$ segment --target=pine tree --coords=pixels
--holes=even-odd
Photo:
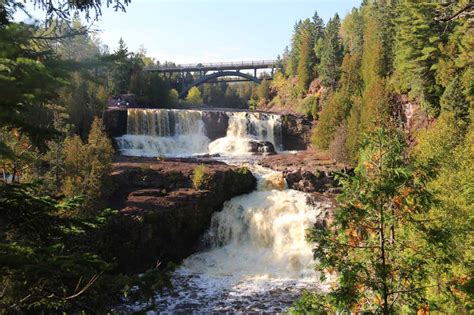
[[[326,27],[324,37],[321,48],[321,62],[319,68],[318,68],[321,79],[324,85],[328,86],[334,89],[336,88],[340,77],[340,66],[342,62],[343,53],[343,49],[340,37],[339,38],[340,19],[337,14],[331,19],[330,19]]]
[[[300,51],[300,57],[298,67],[298,91],[300,95],[305,95],[312,79],[312,70],[314,66],[314,53],[313,49],[314,43],[312,39],[312,35],[309,30],[303,29],[302,34],[301,44]]]
[[[460,76],[456,75],[453,80],[449,84],[445,90],[440,100],[441,110],[454,113],[454,116],[456,120],[458,127],[464,130],[469,122],[469,105],[464,96],[462,84]]]
[[[417,218],[427,212],[432,203],[428,192],[425,187],[426,177],[423,172],[413,168],[403,156],[404,148],[404,139],[395,131],[379,129],[369,135],[354,176],[341,178],[343,193],[338,197],[339,205],[330,227],[323,229],[312,229],[311,239],[316,245],[314,252],[318,263],[317,268],[321,273],[323,281],[326,277],[326,273],[336,273],[338,281],[328,293],[310,298],[306,297],[300,306],[306,311],[323,312],[350,312],[391,314],[402,312],[404,307],[414,310],[424,308],[427,294],[424,281],[427,274],[427,263],[431,262],[430,248],[419,246],[425,241],[432,241],[430,233],[424,233],[423,224]]]
[[[399,92],[404,93],[408,93],[413,97],[420,97],[425,107],[429,110],[430,114],[435,116],[439,114],[439,107],[440,87],[436,84],[435,75],[435,65],[439,56],[439,45],[442,40],[443,26],[436,18],[438,4],[430,2],[420,2],[402,1],[397,5],[396,34],[394,68],[394,81]]]

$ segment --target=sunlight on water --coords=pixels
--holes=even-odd
[[[175,289],[174,295],[168,293],[163,296],[157,296],[156,313],[194,313],[223,311],[236,312],[281,312],[288,308],[304,289],[317,289],[324,290],[326,286],[319,284],[318,277],[313,267],[312,246],[305,239],[305,231],[312,226],[321,210],[330,205],[322,204],[315,206],[307,204],[305,193],[287,189],[281,173],[260,167],[251,167],[252,172],[258,177],[258,189],[249,194],[236,197],[225,203],[223,210],[214,214],[209,230],[204,236],[202,241],[206,249],[185,259],[180,268],[174,272],[172,279]]]
[[[194,110],[144,109],[128,109],[127,134],[116,138],[116,142],[121,154],[128,156],[138,156],[155,157],[159,156],[176,157],[181,157],[208,154],[235,155],[248,154],[251,150],[250,141],[267,141],[272,143],[275,148],[279,148],[281,140],[280,116],[270,114],[243,112],[228,112],[229,120],[227,135],[212,142],[208,139],[205,126],[202,118],[203,112]]]

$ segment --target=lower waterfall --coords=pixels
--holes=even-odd
[[[281,173],[262,168],[247,165],[258,178],[258,189],[252,193],[234,198],[225,203],[223,210],[214,214],[209,230],[202,240],[206,249],[187,258],[171,277],[175,292],[157,296],[157,303],[152,313],[180,313],[184,314],[222,312],[266,312],[273,313],[285,311],[304,289],[324,289],[324,285],[319,284],[317,275],[313,267],[312,245],[305,240],[306,229],[312,226],[321,210],[328,206],[324,204],[313,206],[306,203],[306,194],[298,191],[287,189]]]

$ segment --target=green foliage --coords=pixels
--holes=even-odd
[[[169,92],[169,97],[168,95],[169,100],[169,104],[172,106],[174,106],[178,105],[179,99],[179,95],[177,91],[178,90],[172,89]]]
[[[187,96],[186,97],[186,101],[187,101],[193,104],[202,104],[203,102],[200,91],[197,87],[193,86],[189,91]]]
[[[454,113],[454,116],[459,127],[458,128],[466,127],[469,122],[469,105],[465,97],[463,92],[463,88],[460,76],[458,74],[448,85],[445,90],[440,100],[441,110],[445,112],[450,112]]]
[[[259,100],[260,101],[268,101],[270,98],[270,81],[265,79],[261,81],[261,82],[257,87],[255,93]]]
[[[440,54],[439,45],[442,39],[443,30],[443,26],[436,17],[436,15],[439,4],[432,2],[423,2],[401,1],[397,7],[398,18],[396,20],[396,34],[394,68],[394,82],[399,92],[408,93],[414,97],[420,97],[423,103],[433,116],[439,114],[439,105],[440,89],[435,81],[435,64]]]
[[[350,100],[347,95],[341,92],[335,92],[337,93],[330,94],[325,101],[319,116],[320,117],[312,136],[312,142],[319,148],[324,150],[328,149],[329,145],[333,139],[334,134],[338,127],[344,120],[348,113],[348,108],[350,108]]]
[[[195,168],[193,173],[192,178],[193,187],[196,189],[206,189],[207,186],[209,182],[209,176],[207,173],[207,169],[203,163]]]
[[[314,50],[313,52],[314,41],[312,37],[313,34],[308,30],[302,30],[301,39],[300,55],[297,72],[298,78],[298,91],[300,95],[305,95],[308,89],[309,85],[313,78],[312,73],[314,65]]]
[[[433,286],[428,290],[428,298],[433,309],[442,312],[469,313],[474,309],[473,300],[472,280],[471,276],[474,271],[472,262],[474,257],[473,248],[474,240],[470,232],[474,226],[472,219],[472,209],[474,205],[474,190],[472,185],[474,150],[474,127],[471,123],[460,130],[455,114],[451,112],[443,112],[436,123],[420,133],[417,139],[418,143],[413,152],[413,156],[421,165],[432,165],[437,170],[436,176],[427,184],[440,201],[434,205],[426,215],[426,220],[429,230],[438,232],[439,241],[435,244],[426,244],[431,247],[432,255],[436,257],[436,262],[430,265],[431,271],[430,275],[426,281]]]
[[[324,305],[324,310],[331,313],[336,311],[391,314],[400,312],[406,306],[413,310],[421,309],[426,304],[426,293],[425,280],[428,274],[426,266],[431,260],[430,248],[418,246],[425,241],[429,244],[435,244],[430,231],[426,231],[422,218],[432,204],[431,196],[425,188],[427,178],[424,170],[415,168],[403,158],[404,140],[397,132],[378,129],[369,136],[354,176],[340,178],[344,191],[338,198],[339,204],[334,220],[328,229],[313,229],[310,238],[316,245],[314,252],[316,258],[319,262],[317,269],[322,272],[322,280],[326,279],[328,273],[336,275],[337,282],[329,293],[319,297],[319,303]]]
[[[109,176],[112,168],[112,159],[114,152],[112,145],[108,137],[103,131],[102,121],[97,118],[93,122],[87,144],[83,144],[82,140],[77,136],[70,137],[65,140],[63,152],[64,158],[64,169],[62,190],[66,197],[71,197],[81,195],[85,198],[84,203],[80,209],[80,214],[86,215],[95,213],[103,204],[110,192],[111,185]]]
[[[309,95],[301,101],[299,108],[299,112],[300,112],[308,116],[310,116],[314,119],[318,119],[319,105],[319,98],[315,95]]]
[[[343,48],[340,36],[339,37],[340,21],[340,17],[336,14],[332,19],[330,19],[326,27],[323,40],[321,44],[320,55],[321,62],[318,68],[318,72],[323,84],[334,89],[336,88],[340,77],[340,68],[343,56]]]
[[[97,311],[110,309],[111,303],[117,303],[120,294],[122,278],[118,277],[111,281],[109,272],[112,266],[97,256],[94,237],[98,228],[105,223],[110,214],[106,213],[100,216],[86,220],[79,220],[62,217],[61,213],[76,205],[72,203],[59,203],[49,198],[38,195],[34,186],[13,184],[0,186],[0,211],[2,215],[2,222],[0,226],[0,247],[2,287],[2,308],[9,312],[21,312],[27,310],[34,313],[70,311],[92,308]],[[104,298],[104,291],[108,296]]]

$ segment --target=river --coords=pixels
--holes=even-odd
[[[236,197],[226,202],[221,212],[214,213],[209,230],[202,238],[202,250],[185,259],[172,276],[174,291],[157,296],[156,306],[150,313],[165,313],[254,312],[278,313],[288,309],[305,289],[325,290],[325,285],[320,284],[314,267],[311,244],[306,241],[305,236],[307,229],[312,227],[318,216],[329,204],[309,204],[305,193],[287,188],[281,173],[255,165],[256,156],[249,154],[252,141],[270,141],[277,150],[281,150],[278,128],[280,123],[278,115],[254,116],[250,113],[229,113],[229,123],[226,136],[212,141],[208,140],[200,111],[176,110],[141,110],[135,109],[128,112],[128,134],[116,139],[121,152],[125,155],[150,156],[187,156],[207,154],[220,154],[216,158],[227,163],[247,166],[258,180],[257,189],[249,194]],[[130,306],[138,309],[140,305]]]

